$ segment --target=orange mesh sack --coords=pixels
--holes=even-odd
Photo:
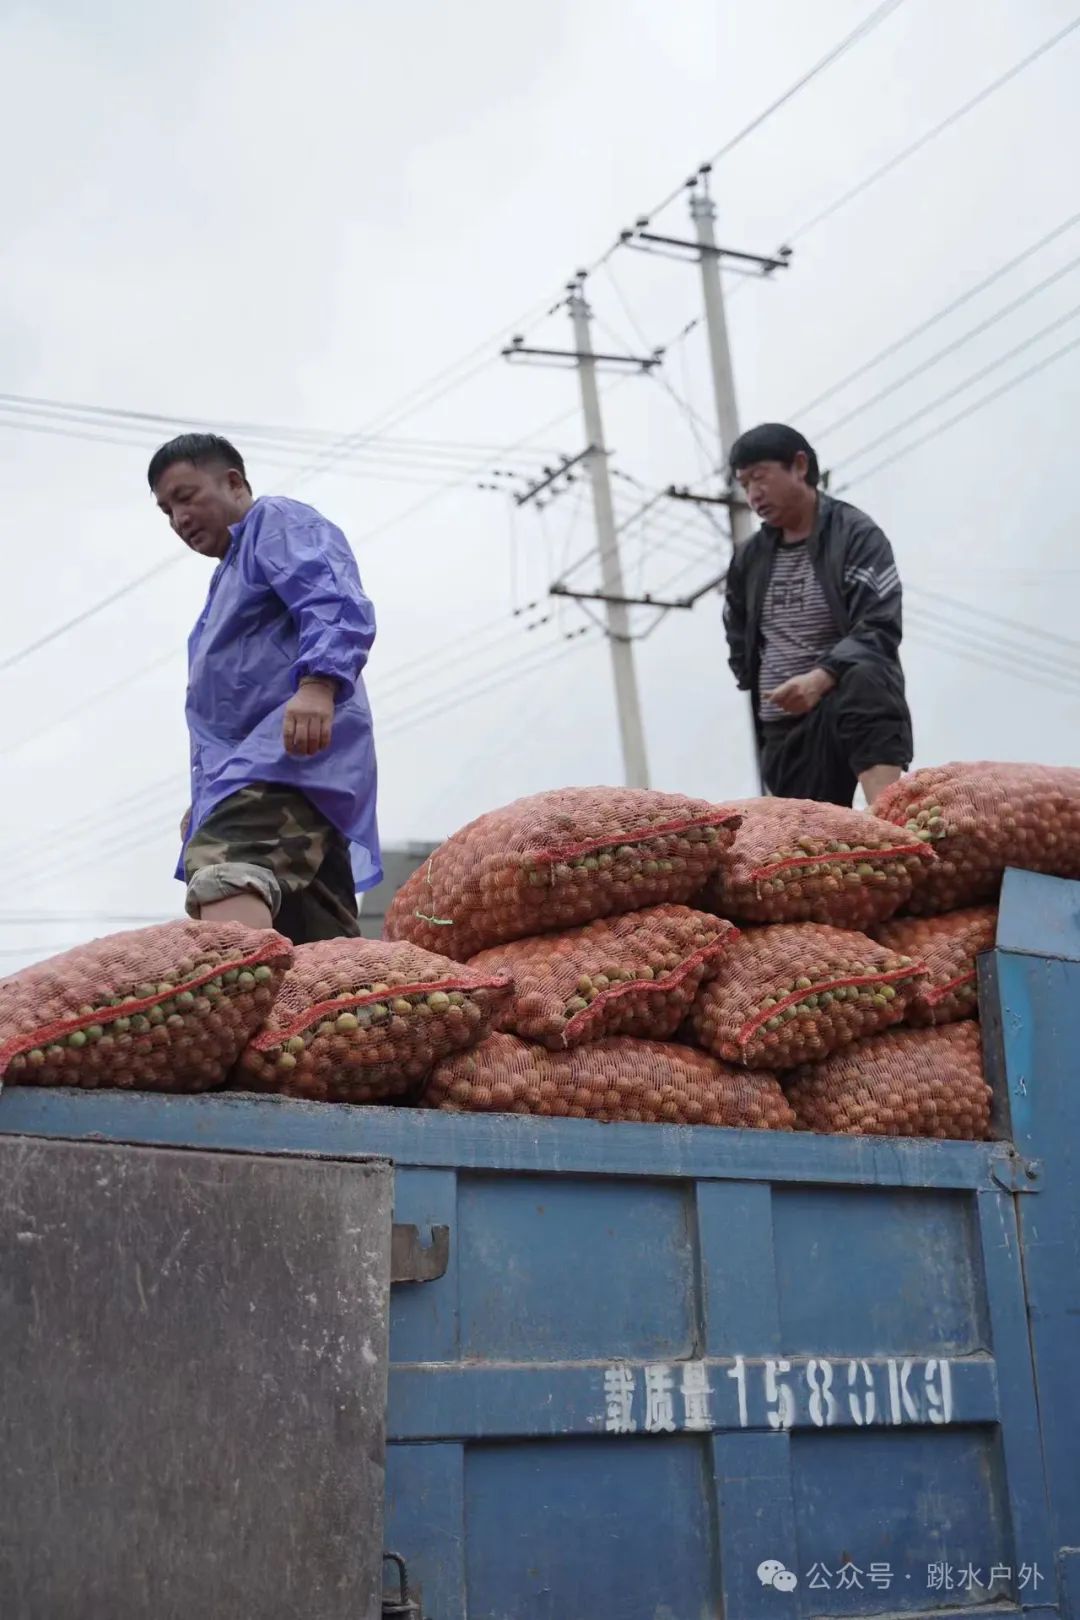
[[[479,818],[448,839],[396,894],[386,917],[384,935],[450,954],[463,962],[491,946],[662,903],[689,901],[716,869],[730,843],[738,818],[733,811],[681,796],[626,788],[569,788],[525,798]]]
[[[711,982],[699,994],[691,1018],[702,1047],[726,1061],[754,1067],[784,1069],[821,1058],[843,1045],[902,1021],[909,998],[924,968],[910,957],[893,953],[861,934],[810,923],[763,927],[747,931],[731,944]]]
[[[989,1136],[992,1093],[983,1076],[980,1025],[968,1020],[933,1029],[889,1031],[847,1048],[823,1062],[798,1069],[786,1092],[795,1111],[799,1129],[850,1135],[921,1136],[979,1141]]]
[[[939,1025],[978,1015],[977,955],[992,949],[996,938],[997,908],[991,905],[963,910],[938,917],[895,919],[876,928],[875,938],[889,949],[915,957],[926,965],[927,977],[919,981],[908,1004],[905,1022],[914,1025]]]
[[[0,982],[0,1075],[14,1083],[194,1092],[222,1085],[245,1044],[267,1016],[293,952],[289,942],[272,931],[255,931],[233,922],[179,921],[97,939]]]
[[[1080,768],[980,763],[949,765],[916,772],[886,790],[876,803],[875,812],[931,846],[938,857],[914,892],[907,908],[915,914],[935,915],[996,898],[1005,868],[1012,866],[1069,878],[1080,878]]]
[[[574,930],[500,945],[471,958],[470,967],[480,972],[506,972],[514,978],[515,994],[497,1021],[497,1027],[559,1050],[604,1036],[623,1035],[662,1039],[673,1036],[687,1016],[699,988],[737,932],[730,923],[674,903],[597,921]]]
[[[801,800],[764,798],[736,806],[743,818],[729,853],[699,900],[709,908],[738,922],[753,923],[811,921],[860,930],[895,913],[908,899],[924,868],[933,861],[927,843],[877,817],[840,806]]]
[[[555,1053],[507,1034],[496,1034],[471,1053],[449,1059],[436,1068],[424,1099],[425,1105],[455,1112],[499,1112],[652,1123],[699,1124],[756,1129],[792,1130],[795,1117],[775,1076],[733,1069],[703,1053],[672,1044],[616,1036]]]
[[[243,1054],[236,1084],[318,1100],[365,1103],[398,1097],[417,1089],[440,1057],[471,1047],[490,1033],[492,1015],[511,994],[512,980],[505,974],[479,973],[410,945],[341,938],[297,946],[294,965],[284,980],[268,1023]]]

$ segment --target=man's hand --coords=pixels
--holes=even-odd
[[[182,843],[186,842],[190,828],[192,815],[192,810],[190,805],[183,815],[180,825],[180,834]]]
[[[316,754],[329,746],[333,723],[336,682],[330,678],[306,677],[301,680],[297,691],[285,706],[283,734],[286,751],[293,755],[307,756]]]
[[[787,681],[770,693],[765,694],[767,700],[789,715],[798,716],[810,712],[837,683],[836,678],[823,669],[814,669],[803,675],[795,677]]]

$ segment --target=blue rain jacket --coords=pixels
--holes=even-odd
[[[207,601],[188,641],[189,677],[186,709],[191,748],[191,837],[217,804],[239,789],[258,781],[300,789],[350,842],[357,891],[373,888],[382,875],[376,816],[377,773],[371,714],[361,674],[375,635],[375,617],[344,534],[312,508],[294,500],[273,496],[258,499],[240,522],[230,528],[231,544],[211,579]],[[331,676],[339,683],[330,748],[309,758],[287,754],[283,740],[284,707],[305,675]],[[183,853],[175,875],[183,878]]]

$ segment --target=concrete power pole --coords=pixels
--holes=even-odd
[[[598,591],[575,590],[556,580],[550,588],[552,595],[604,604],[606,629],[611,655],[625,782],[630,787],[648,788],[649,776],[629,611],[632,605],[690,607],[690,600],[657,605],[651,598],[630,598],[625,593],[597,378],[598,368],[646,372],[660,364],[661,350],[647,356],[595,352],[591,339],[591,312],[583,292],[584,272],[580,272],[568,286],[567,306],[572,321],[573,347],[569,350],[526,347],[523,337],[515,337],[502,353],[507,360],[547,364],[572,362],[578,374],[587,448],[553,468],[545,469],[545,477],[514,498],[521,506],[562,479],[577,463],[587,463],[591,486],[601,581]]]
[[[737,551],[757,530],[753,513],[727,473],[727,461],[740,429],[733,368],[727,330],[720,262],[726,258],[766,275],[787,267],[792,250],[783,247],[777,256],[767,256],[719,246],[715,233],[716,210],[709,191],[710,164],[703,165],[688,183],[691,217],[695,227],[695,241],[654,233],[647,218],[639,219],[634,229],[622,232],[623,244],[644,251],[660,251],[699,265],[721,455],[720,471],[727,484],[726,495],[695,495],[690,490],[672,488],[667,492],[674,498],[699,502],[705,506],[723,505],[728,508],[733,549]],[[761,775],[756,739],[756,716],[751,709],[751,725],[759,782]]]
[[[707,188],[707,181],[703,178],[690,192],[690,210],[700,251],[698,255],[703,291],[704,307],[720,444],[726,472],[726,460],[740,432],[739,418],[732,361],[728,337],[721,272],[721,254],[715,238],[716,207]],[[737,548],[752,536],[756,527],[751,509],[731,490],[736,499],[729,509],[733,544]]]
[[[607,624],[626,785],[643,788],[650,786],[633,643],[630,636],[630,618],[625,596],[618,539],[591,335],[591,314],[580,283],[570,292],[569,301],[585,430],[589,470]]]

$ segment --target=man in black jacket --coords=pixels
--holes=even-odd
[[[851,805],[858,782],[869,804],[910,765],[914,748],[899,653],[902,630],[902,592],[892,550],[882,531],[861,511],[818,490],[819,468],[814,449],[799,432],[782,424],[765,424],[742,435],[731,449],[730,468],[764,526],[733,557],[726,584],[725,619],[731,666],[740,688],[751,692],[764,782],[770,794]]]

